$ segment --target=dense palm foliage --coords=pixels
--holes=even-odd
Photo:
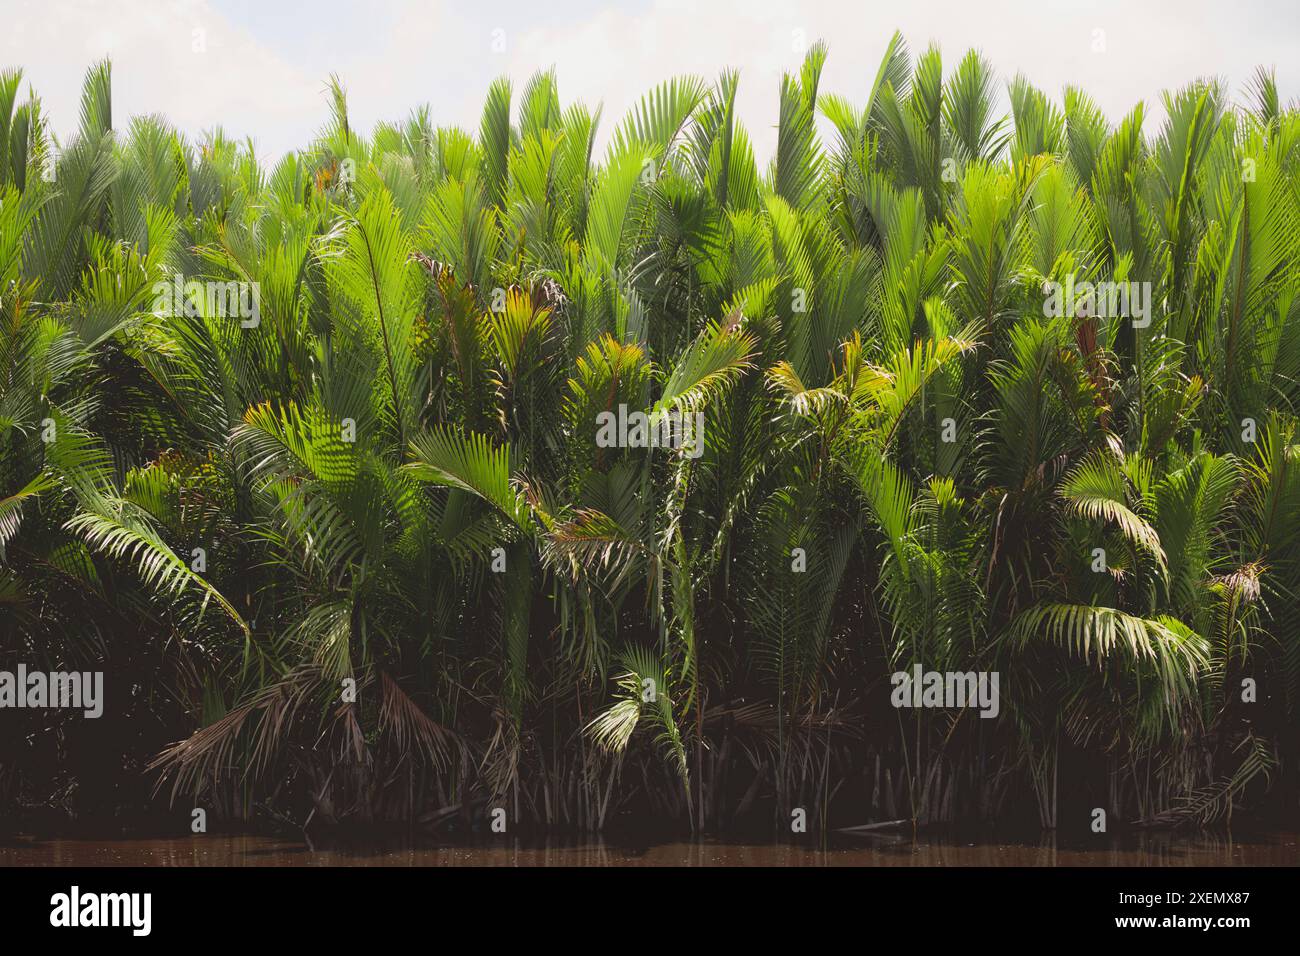
[[[896,36],[862,106],[818,91],[823,46],[782,83],[776,155],[761,169],[735,108],[738,75],[670,80],[650,93],[597,151],[599,111],[561,103],[554,74],[491,86],[478,131],[435,127],[428,109],[362,136],[335,81],[330,121],[313,144],[268,168],[218,130],[194,144],[154,116],[114,126],[107,64],[88,73],[78,136],[57,152],[37,99],[20,104],[20,72],[0,73],[0,661],[107,671],[104,726],[59,712],[9,712],[0,759],[0,801],[85,803],[96,773],[237,816],[264,809],[293,821],[480,821],[495,806],[519,823],[597,829],[624,817],[709,828],[788,819],[797,806],[825,827],[905,816],[920,823],[1036,814],[1045,826],[1080,826],[1094,805],[1127,822],[1214,821],[1241,807],[1280,815],[1297,810],[1300,575],[1300,111],[1282,108],[1266,71],[1234,102],[1212,81],[1169,94],[1157,133],[1141,104],[1114,126],[1079,89],[1057,104],[1020,78],[1009,84],[1009,116],[987,62],[971,52],[945,77],[937,49],[914,59]],[[916,666],[1000,674],[1001,711],[894,709],[889,675]],[[703,415],[703,449],[600,447],[597,415],[618,409]],[[1045,282],[1149,282],[1150,325],[1079,308],[1045,315]],[[176,278],[258,284],[257,323],[216,313],[202,295],[160,310],[155,286]]]

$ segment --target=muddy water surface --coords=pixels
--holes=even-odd
[[[482,845],[313,846],[305,842],[274,837],[205,835],[176,839],[82,840],[78,839],[0,838],[0,866],[512,866],[874,866],[894,867],[1029,866],[1300,866],[1300,833],[1275,833],[1262,836],[1194,835],[1145,835],[1100,846],[1060,845],[1049,836],[1036,843],[982,843],[892,835],[837,840],[825,848],[776,844],[701,841],[632,846],[604,842]]]

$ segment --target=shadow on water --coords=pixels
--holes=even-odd
[[[596,840],[572,841],[510,839],[452,844],[335,841],[326,844],[274,837],[247,835],[199,835],[186,838],[98,840],[15,837],[0,842],[0,866],[502,866],[513,867],[618,866],[880,866],[884,867],[1223,866],[1300,866],[1300,833],[1282,832],[1247,837],[1212,833],[1139,833],[1120,838],[1098,837],[1096,842],[1059,840],[1054,833],[1021,842],[967,841],[946,836],[878,834],[853,838],[837,837],[823,846],[714,840],[666,842],[647,845]]]

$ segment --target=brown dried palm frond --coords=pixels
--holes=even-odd
[[[495,730],[484,751],[478,770],[494,796],[500,797],[517,785],[519,778],[519,769],[522,747],[518,729],[512,716],[498,707],[494,712]]]
[[[426,759],[440,772],[448,767],[454,753],[464,754],[465,746],[460,737],[432,719],[415,703],[389,674],[380,670],[381,701],[379,715],[379,728],[381,733],[391,733],[397,748],[404,753],[413,751]]]
[[[322,686],[320,670],[313,666],[294,668],[278,680],[260,689],[245,702],[231,709],[219,719],[163,750],[147,768],[162,771],[154,792],[161,788],[168,776],[172,777],[172,800],[181,789],[198,791],[204,783],[214,784],[229,774],[239,773],[243,778],[257,777],[264,773],[290,735],[289,728],[297,721],[304,706],[312,703]],[[247,759],[239,760],[235,754],[242,740],[248,747]]]

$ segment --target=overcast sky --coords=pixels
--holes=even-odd
[[[691,72],[713,79],[725,65],[741,69],[739,109],[761,158],[773,150],[780,75],[798,67],[804,47],[820,37],[830,46],[822,87],[863,103],[892,31],[901,29],[915,54],[937,41],[950,69],[969,46],[982,50],[1006,82],[1019,71],[1056,98],[1066,83],[1085,87],[1114,123],[1141,98],[1159,113],[1159,92],[1205,75],[1220,76],[1237,96],[1258,64],[1275,66],[1284,102],[1300,96],[1300,15],[1298,0],[1135,0],[1088,2],[1057,0],[904,0],[829,0],[801,3],[788,0],[510,0],[40,0],[0,0],[0,67],[21,66],[61,137],[76,128],[80,82],[88,65],[107,54],[113,60],[115,124],[140,113],[161,113],[192,136],[219,124],[233,137],[252,136],[265,161],[306,143],[326,120],[325,80],[337,72],[348,89],[352,124],[368,131],[381,119],[400,120],[419,104],[430,103],[436,122],[477,129],[483,95],[495,75],[510,74],[518,90],[536,68],[556,67],[562,99],[604,104],[603,132],[607,134],[642,93],[667,76]]]

